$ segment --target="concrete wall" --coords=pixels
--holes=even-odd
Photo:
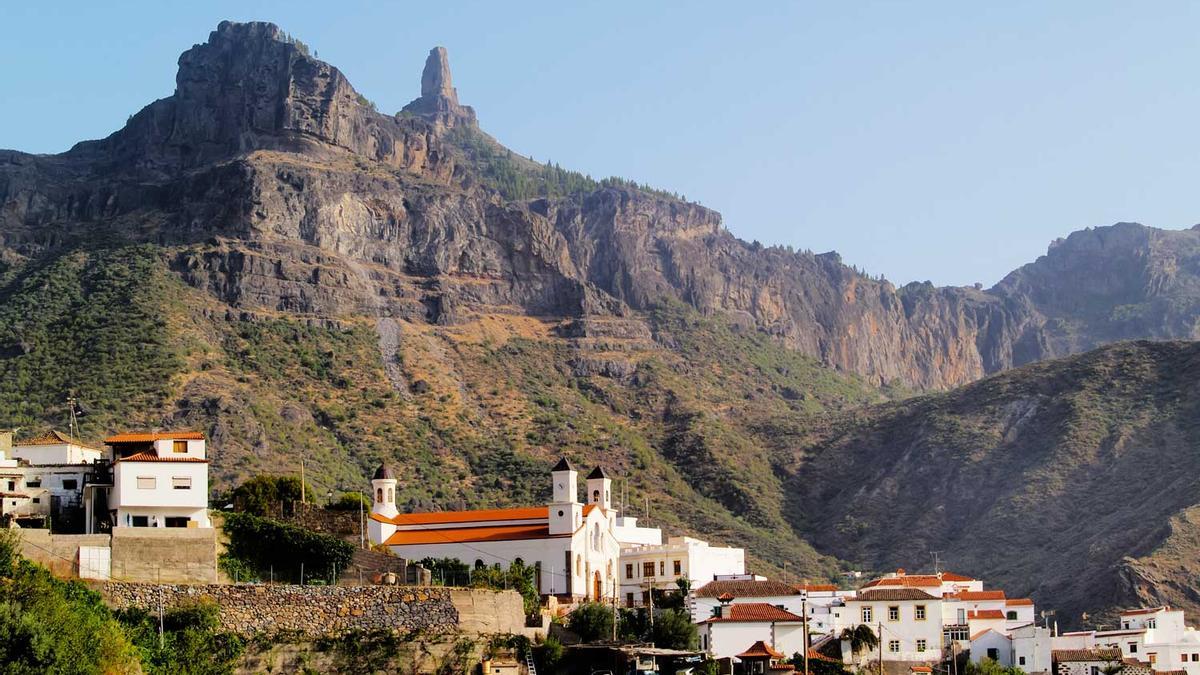
[[[196,585],[108,583],[96,582],[94,586],[114,609],[133,607],[156,609],[161,601],[167,608],[207,599],[219,604],[222,629],[248,636],[264,633],[290,632],[303,639],[337,636],[353,631],[388,631],[399,634],[418,632],[424,635],[454,634],[483,635],[499,633],[529,633],[525,631],[521,597],[515,591],[453,590],[445,588],[376,586],[343,587],[279,585]]]
[[[157,528],[129,528],[117,527],[112,530],[112,579],[130,581],[194,584],[208,584],[217,582],[217,546],[215,529]]]
[[[21,534],[21,552],[23,556],[50,569],[53,574],[62,577],[77,577],[78,573],[79,550],[80,546],[109,546],[111,538],[107,535],[73,535],[51,534],[49,530],[39,529],[22,529]]]

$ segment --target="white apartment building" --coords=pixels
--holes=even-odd
[[[206,442],[202,433],[186,432],[125,433],[110,437],[105,441],[112,451],[113,481],[107,500],[107,507],[114,527],[212,527],[207,513],[208,499],[208,460],[206,456]]]
[[[723,575],[739,575],[745,573],[745,550],[740,548],[711,546],[707,541],[685,536],[672,536],[665,544],[621,543],[620,564],[620,598],[627,607],[648,604],[650,589],[677,590],[679,580],[686,579],[693,588]],[[618,539],[624,534],[623,528],[618,530]],[[644,531],[652,528],[637,528]]]
[[[1110,648],[1120,648],[1123,659],[1136,661],[1157,672],[1184,671],[1189,675],[1200,675],[1200,635],[1195,628],[1186,625],[1184,612],[1165,606],[1124,611],[1120,615],[1120,629],[1107,631],[1089,631],[1070,634],[1066,637],[1082,638],[1086,647]],[[1056,642],[1055,649],[1060,649]]]
[[[882,659],[886,661],[928,664],[941,660],[943,633],[942,620],[942,598],[930,594],[919,588],[903,587],[895,588],[878,587],[860,591],[855,598],[845,598],[844,613],[836,631],[862,624],[868,625],[876,634],[882,646]],[[852,660],[852,655],[843,653],[844,660],[849,664]],[[866,662],[878,655],[861,656]]]

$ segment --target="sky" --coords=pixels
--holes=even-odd
[[[394,112],[418,95],[423,59],[434,44],[447,47],[460,102],[475,107],[482,128],[515,151],[596,176],[619,176],[673,191],[720,211],[729,230],[743,239],[822,252],[836,249],[846,263],[897,283],[992,284],[1074,230],[1129,220],[1169,229],[1200,223],[1200,134],[1196,133],[1200,103],[1200,4],[1183,2],[755,2],[354,2],[112,2],[5,3],[0,9],[0,61],[4,86],[0,106],[0,147],[40,153],[62,152],[76,141],[107,136],[149,101],[172,94],[178,56],[225,19],[274,21],[342,71],[381,111]]]

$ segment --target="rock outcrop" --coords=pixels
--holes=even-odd
[[[351,313],[451,324],[465,314],[507,312],[577,319],[593,316],[630,317],[669,298],[732,317],[834,367],[882,383],[946,389],[1010,367],[1128,337],[1197,338],[1200,313],[1200,232],[1164,232],[1127,224],[1078,233],[988,291],[914,284],[901,287],[854,272],[835,254],[814,255],[745,243],[726,231],[717,212],[661,194],[616,185],[556,198],[506,200],[488,184],[461,144],[461,131],[475,131],[475,111],[458,103],[444,48],[432,49],[422,76],[421,95],[396,116],[382,115],[336,70],[272,24],[223,22],[209,37],[180,56],[175,94],[150,104],[107,139],[83,142],[60,156],[36,156],[0,150],[0,260],[26,259],[100,240],[130,240],[185,247],[175,265],[184,278],[234,306],[336,318]],[[516,157],[510,170],[531,172],[538,166]]]

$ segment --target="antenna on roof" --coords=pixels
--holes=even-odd
[[[66,400],[69,414],[69,433],[72,438],[77,438],[77,410],[78,402],[72,389]]]
[[[936,576],[941,573],[940,566],[941,561],[939,555],[940,551],[930,551],[930,554],[933,560],[933,571]]]

